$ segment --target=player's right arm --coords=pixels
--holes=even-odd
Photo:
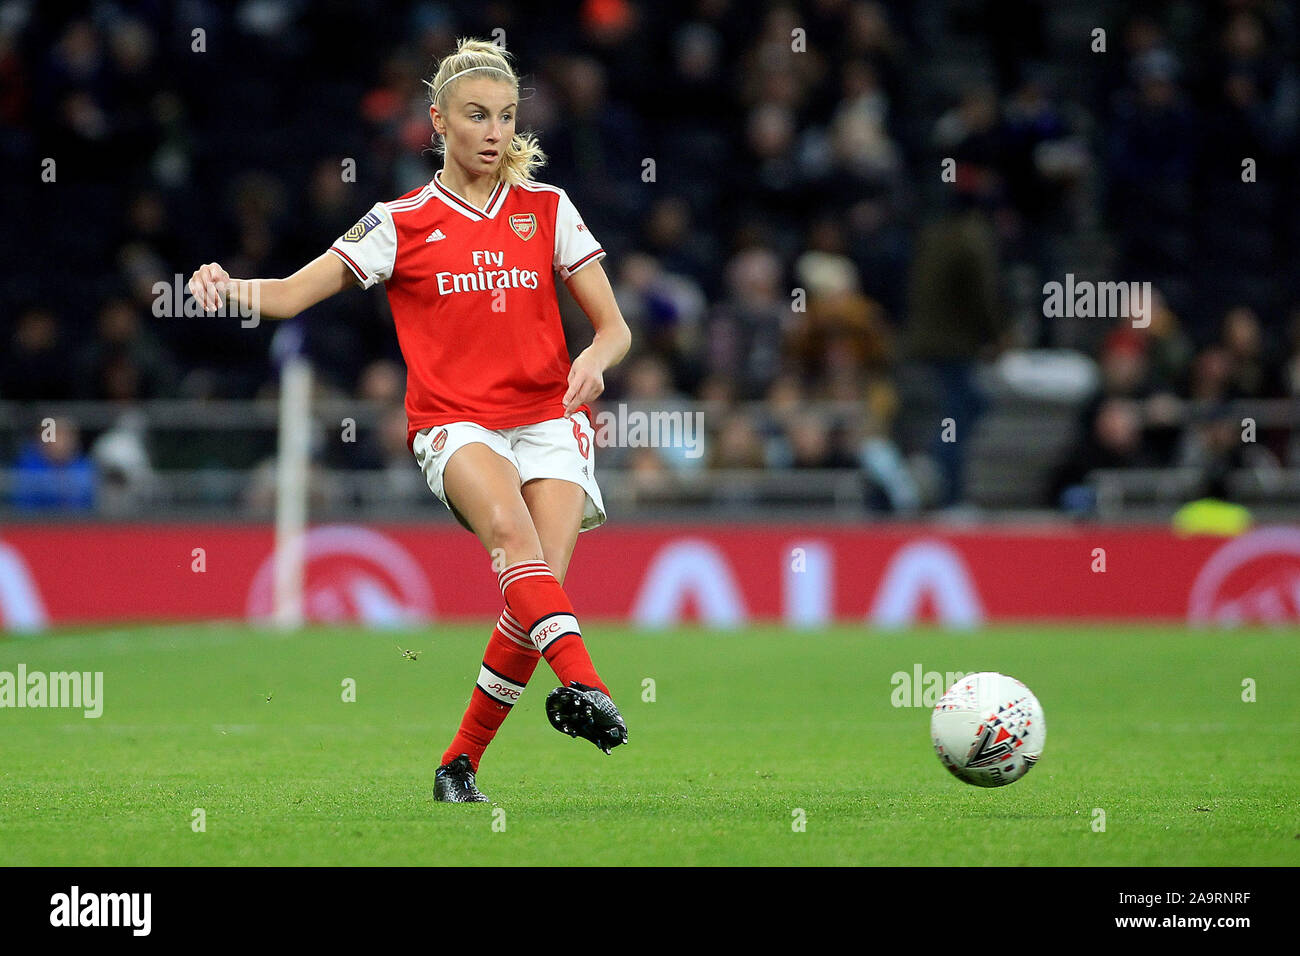
[[[193,273],[188,285],[190,291],[206,310],[218,309],[227,296],[234,296],[235,303],[253,308],[260,318],[277,319],[290,318],[325,299],[358,283],[353,274],[336,255],[326,252],[287,278],[279,279],[234,279],[217,263],[207,263]]]

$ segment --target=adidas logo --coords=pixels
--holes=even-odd
[[[426,238],[426,242],[432,242],[442,240],[448,237],[440,229],[436,229]]]

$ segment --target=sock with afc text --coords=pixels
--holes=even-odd
[[[503,594],[515,619],[522,623],[532,643],[546,660],[565,687],[575,681],[609,693],[597,674],[584,643],[571,603],[546,563],[540,559],[516,563],[502,570],[498,577]]]
[[[482,756],[532,676],[541,656],[525,631],[507,608],[500,617],[487,646],[476,685],[458,731],[442,759],[444,766],[461,753],[467,754],[476,772]]]

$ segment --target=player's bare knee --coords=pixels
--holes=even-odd
[[[514,509],[495,507],[491,509],[483,536],[491,551],[502,550],[509,561],[527,560],[539,557],[541,551],[535,530],[525,515],[518,515]]]

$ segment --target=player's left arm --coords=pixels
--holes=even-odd
[[[564,397],[565,417],[570,417],[581,405],[598,397],[604,390],[603,373],[626,355],[631,345],[631,332],[619,309],[612,288],[600,262],[596,260],[568,277],[566,284],[575,301],[592,322],[595,332],[592,343],[573,360],[568,378],[568,389]]]

